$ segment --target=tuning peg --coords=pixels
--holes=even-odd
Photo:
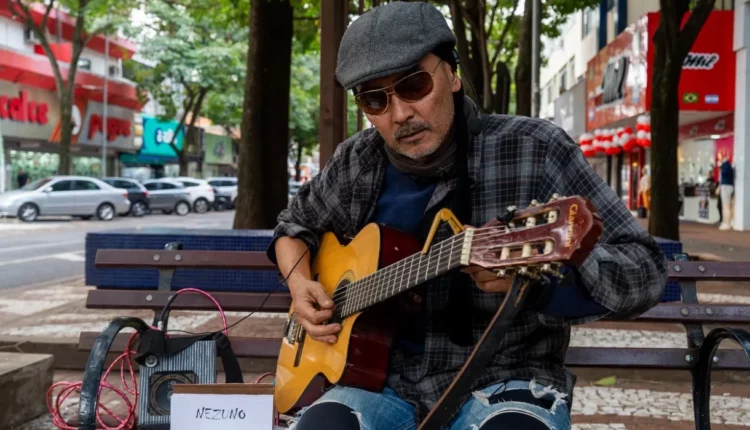
[[[518,270],[518,273],[521,275],[527,275],[529,272],[527,267],[525,265]]]
[[[535,199],[534,199],[531,201],[529,206],[532,207],[539,206],[539,202]]]

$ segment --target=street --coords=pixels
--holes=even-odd
[[[83,275],[85,262],[85,239],[88,232],[125,228],[154,227],[189,228],[231,228],[234,217],[234,211],[226,212],[209,212],[203,215],[191,213],[184,217],[172,215],[153,214],[139,218],[127,217],[118,217],[109,222],[72,220],[62,218],[41,220],[34,223],[23,223],[13,219],[0,219],[0,289],[5,289],[41,283]]]

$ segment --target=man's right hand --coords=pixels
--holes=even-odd
[[[294,282],[290,282],[289,287],[294,303],[294,311],[297,319],[302,325],[310,337],[316,341],[334,344],[337,340],[336,334],[341,330],[341,324],[325,324],[325,322],[331,319],[333,314],[334,304],[332,300],[326,293],[321,285],[315,281],[299,278]]]

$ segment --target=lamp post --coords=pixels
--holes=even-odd
[[[101,174],[102,178],[107,177],[107,146],[108,134],[107,130],[108,114],[108,87],[109,65],[109,39],[107,34],[105,32],[105,69],[103,91],[103,122],[102,126],[103,130],[102,139],[103,140],[102,147],[102,159]]]

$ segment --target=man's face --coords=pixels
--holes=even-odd
[[[359,88],[359,92],[388,87],[387,91],[391,92],[395,89],[390,86],[416,71],[421,70],[432,73],[433,89],[428,95],[416,102],[406,102],[393,93],[389,95],[387,111],[379,115],[367,115],[368,120],[373,124],[389,146],[396,152],[413,159],[420,159],[435,152],[445,140],[452,125],[454,110],[452,94],[460,89],[461,83],[449,64],[433,54],[427,54],[418,64],[414,70],[366,82]]]

